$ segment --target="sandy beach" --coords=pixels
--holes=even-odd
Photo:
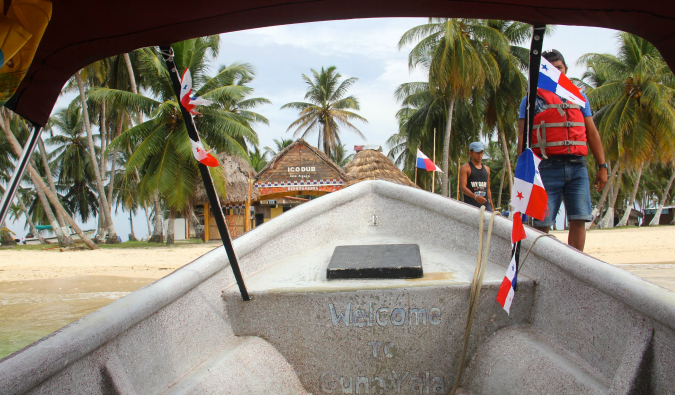
[[[169,248],[102,249],[94,251],[69,251],[61,252],[57,249],[44,251],[26,250],[0,249],[0,283],[33,280],[60,279],[83,276],[109,276],[138,279],[154,280],[162,277],[213,249],[219,244],[187,244]],[[604,261],[641,275],[651,281],[675,291],[675,227],[662,226],[658,227],[594,230],[587,232],[585,253]],[[567,231],[555,231],[551,233],[564,242],[567,242]]]
[[[113,276],[129,278],[140,278],[157,279],[165,276],[172,271],[192,261],[215,248],[220,244],[189,244],[166,248],[143,248],[107,249],[61,252],[57,249],[41,251],[29,250],[0,249],[0,282],[7,282],[46,279],[52,279],[82,276]]]

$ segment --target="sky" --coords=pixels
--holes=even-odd
[[[294,138],[293,131],[287,131],[288,127],[298,116],[297,111],[279,108],[288,102],[304,101],[306,86],[302,79],[302,74],[310,75],[312,69],[319,70],[333,65],[344,78],[359,78],[348,93],[357,97],[360,103],[359,114],[367,119],[368,123],[355,121],[355,125],[367,139],[366,141],[347,130],[343,130],[341,137],[349,152],[353,152],[353,146],[366,143],[380,145],[387,152],[386,140],[397,131],[396,113],[400,107],[393,95],[395,88],[402,83],[426,80],[426,75],[419,70],[408,70],[408,55],[411,47],[398,48],[399,38],[410,28],[426,23],[424,18],[387,18],[330,21],[279,26],[222,34],[220,51],[211,71],[214,75],[219,66],[239,61],[253,64],[257,75],[249,85],[255,89],[253,96],[268,98],[273,104],[259,106],[256,111],[269,119],[269,125],[258,125],[259,147],[274,146],[274,139]],[[597,28],[566,26],[556,26],[555,31],[544,39],[544,49],[558,49],[564,55],[569,68],[568,77],[581,77],[584,70],[575,64],[578,58],[585,53],[616,53],[617,43],[615,30]],[[128,213],[120,212],[113,217],[117,232],[126,241],[130,230]],[[137,238],[147,237],[148,232],[146,222],[141,213],[133,218]],[[24,219],[14,223],[8,219],[8,227],[22,237],[28,232],[24,228]],[[58,101],[54,111],[66,106],[74,96],[70,95]],[[83,230],[97,227],[94,220],[83,225]],[[307,138],[309,143],[316,146],[317,135]]]

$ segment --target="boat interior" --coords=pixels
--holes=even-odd
[[[484,276],[467,345],[465,363],[460,363],[479,244],[480,213],[476,208],[428,192],[381,181],[365,181],[295,208],[233,241],[251,301],[243,301],[222,246],[165,277],[89,315],[30,346],[0,361],[1,393],[63,393],[176,394],[180,393],[285,394],[421,394],[450,393],[457,380],[457,394],[533,393],[600,394],[672,393],[675,375],[675,294],[546,237],[539,239],[524,262],[509,315],[495,300],[510,257],[510,220],[496,216]],[[336,247],[396,245],[418,244],[424,276],[417,278],[369,278],[327,279],[327,268]],[[527,251],[539,233],[529,228],[522,252]],[[483,217],[486,243],[490,217]]]

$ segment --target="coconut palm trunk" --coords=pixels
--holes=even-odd
[[[505,133],[503,129],[500,130],[501,143],[504,156],[505,168],[507,171],[507,177],[509,189],[509,196],[511,196],[512,187],[513,179],[511,166],[510,155],[506,138]]]
[[[501,207],[501,201],[505,175],[505,168],[503,168],[501,172],[500,183],[499,189],[498,191],[498,195],[497,208],[493,207],[494,210],[499,210]]]
[[[161,206],[159,200],[159,196],[157,191],[154,191],[152,195],[153,195],[154,207],[154,222],[153,233],[148,242],[155,243],[161,243],[164,241],[162,225],[162,215]]]
[[[108,185],[109,185],[108,190],[108,197],[107,195],[108,202],[112,203],[113,195],[113,187],[114,183],[117,160],[118,150],[118,146],[115,146],[113,150],[111,161],[111,165],[110,178]],[[119,123],[117,127],[115,138],[119,136],[121,132],[125,116],[123,111],[120,116]]]
[[[57,195],[51,193],[48,186],[44,182],[37,171],[28,163],[27,169],[38,193],[42,192],[49,201],[46,206],[44,207],[49,208],[49,202],[53,205],[56,210],[61,212],[61,214],[66,221],[86,245],[91,249],[98,249],[98,246],[94,243],[83,233],[81,229],[68,213],[65,211],[60,202]],[[23,150],[15,137],[7,127],[5,130],[5,134],[12,149],[19,158],[23,152]],[[55,219],[54,220],[54,224],[58,224]]]
[[[613,178],[614,178],[618,169],[618,165],[617,167],[611,169],[611,173],[608,178],[608,182],[606,183],[601,196],[596,206],[593,210],[591,214],[594,220],[586,223],[585,228],[588,229],[592,226],[596,218],[600,212],[605,202],[611,187]],[[608,160],[607,163],[608,167],[611,167],[610,163]]]
[[[621,227],[626,226],[635,201],[636,196],[639,189],[639,184],[641,177],[644,165],[645,164],[641,163],[636,173],[636,177],[632,192],[631,193],[630,199],[627,205],[624,213],[622,217],[616,227]]]
[[[106,197],[105,191],[103,186],[102,177],[97,167],[94,164],[94,170],[96,185],[99,196],[99,200],[101,204],[99,211],[102,215],[108,231],[107,239],[108,243],[115,244],[120,243],[116,233],[112,219],[110,206]],[[79,90],[82,107],[82,113],[86,131],[90,157],[93,164],[97,163],[90,122],[89,119],[88,110],[84,88],[84,84],[81,76],[81,72],[79,70],[75,75]]]
[[[174,244],[175,232],[175,212],[172,208],[169,211],[169,216],[167,226],[167,233],[166,244],[168,245],[172,245]]]
[[[163,237],[161,215],[161,208],[159,204],[158,192],[154,190],[153,195],[155,214],[154,229],[153,227],[152,236],[147,241],[160,243],[163,242]],[[138,91],[134,73],[129,54],[125,52],[123,56],[126,65],[131,87],[132,93],[138,94]],[[149,217],[146,206],[144,205],[149,232],[151,228]],[[142,116],[140,112],[137,115],[136,124],[142,124]],[[140,179],[137,168],[134,169],[138,183]]]
[[[40,244],[47,244],[46,240],[44,239],[35,226],[26,208],[24,202],[23,204],[22,196],[17,196],[17,199],[19,203],[19,206],[26,217],[28,223],[32,233],[38,238]]]
[[[443,172],[442,177],[441,194],[444,196],[449,196],[448,176],[449,164],[449,154],[451,137],[452,125],[453,114],[455,101],[454,97],[450,99],[448,107],[447,121],[444,139],[443,149],[442,166],[442,170]]]
[[[653,219],[650,221],[649,226],[659,225],[659,222],[662,211],[668,197],[670,188],[671,188],[673,183],[675,179],[675,168],[673,171],[666,188],[665,189],[658,208],[655,214]]]
[[[38,146],[47,181],[51,191],[53,194],[57,195],[57,193],[47,158],[47,153],[43,141],[41,137],[38,137]],[[57,210],[56,214],[56,218],[59,224],[63,240],[60,240],[60,244],[65,245],[74,245],[74,242],[70,236],[68,231],[65,225],[65,220],[61,214]]]
[[[614,189],[610,201],[608,208],[603,218],[598,225],[598,228],[610,228],[614,226],[614,210],[620,189],[621,180],[623,175],[624,167],[617,163],[618,175],[614,184]]]
[[[133,220],[133,211],[131,210],[129,211],[130,229],[131,233],[129,235],[129,241],[136,241],[138,240],[135,235]]]

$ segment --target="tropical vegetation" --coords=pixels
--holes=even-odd
[[[173,243],[171,222],[179,215],[195,222],[195,193],[199,178],[184,120],[161,53],[155,48],[145,48],[96,62],[79,71],[63,90],[77,95],[68,106],[56,110],[46,125],[11,210],[9,220],[25,219],[27,228],[45,242],[37,228],[49,225],[62,246],[73,244],[71,229],[91,247],[120,241],[112,218],[120,210],[128,214],[132,225],[130,239],[136,239],[133,222],[135,213],[144,213],[149,241]],[[428,22],[402,33],[398,48],[411,47],[407,67],[424,71],[426,79],[391,87],[400,107],[395,117],[399,128],[388,138],[389,156],[421,188],[459,199],[457,175],[460,165],[468,159],[467,148],[470,141],[486,141],[485,163],[491,168],[491,184],[495,207],[503,211],[508,209],[515,157],[519,103],[525,94],[528,51],[524,46],[530,38],[531,26],[519,22],[454,18],[431,18]],[[577,61],[586,71],[575,83],[588,95],[610,167],[610,179],[603,191],[591,191],[596,222],[589,226],[627,226],[633,208],[653,208],[652,225],[658,224],[661,211],[675,200],[675,77],[653,45],[637,36],[619,32],[617,54],[589,53]],[[343,143],[343,131],[365,139],[355,121],[367,122],[360,112],[359,98],[350,93],[358,78],[343,78],[334,65],[301,75],[306,91],[303,100],[281,106],[299,113],[285,131],[293,131],[293,140],[278,132],[271,146],[260,147],[257,128],[270,122],[257,110],[271,101],[254,96],[255,68],[244,61],[214,66],[220,47],[219,36],[210,36],[173,44],[174,59],[181,72],[189,68],[193,79],[193,93],[212,102],[199,108],[194,120],[205,148],[243,158],[257,171],[298,137],[312,141],[342,168],[354,157]],[[32,126],[5,108],[0,108],[0,190],[2,194]],[[417,149],[441,164],[442,174],[415,170]],[[96,235],[91,241],[77,225],[96,218]],[[219,192],[226,192],[220,167],[210,169]],[[2,244],[10,244],[15,236],[1,223]],[[595,164],[589,155],[589,176],[594,180]],[[170,222],[164,235],[164,218]]]

